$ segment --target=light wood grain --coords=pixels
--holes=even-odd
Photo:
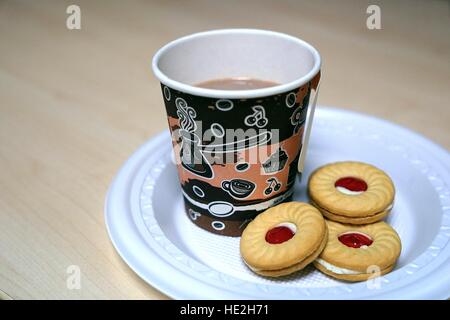
[[[365,26],[367,1],[160,1],[1,1],[0,6],[0,288],[4,295],[17,299],[101,298],[167,298],[138,278],[117,255],[108,238],[103,217],[104,199],[109,183],[120,166],[136,148],[154,134],[166,128],[166,120],[158,83],[153,77],[149,66],[152,55],[163,44],[182,35],[203,30],[231,27],[251,27],[277,30],[298,36],[312,43],[320,50],[323,60],[323,78],[319,100],[320,104],[339,106],[385,118],[417,131],[445,147],[450,148],[449,122],[450,110],[450,36],[449,10],[447,1],[378,1],[382,10],[382,30],[369,31]],[[82,30],[70,31],[65,27],[66,6],[75,2],[80,5],[82,12]],[[81,269],[81,290],[68,290],[66,268],[77,264]]]

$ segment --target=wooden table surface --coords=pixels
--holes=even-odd
[[[419,132],[446,148],[450,149],[450,21],[447,1],[242,1],[158,1],[0,1],[0,298],[27,299],[46,298],[147,298],[168,298],[141,280],[120,258],[112,246],[105,229],[103,206],[108,185],[121,165],[136,148],[167,125],[158,82],[153,77],[149,66],[153,53],[168,41],[193,32],[228,27],[252,27],[281,31],[303,38],[318,48],[323,58],[323,77],[318,104],[331,105],[367,113],[390,120]],[[368,30],[366,26],[366,8],[372,2],[381,6],[382,30]],[[67,30],[66,25],[66,7],[73,2],[81,6],[81,30]],[[80,266],[82,288],[69,290],[67,286],[67,268],[72,265]]]

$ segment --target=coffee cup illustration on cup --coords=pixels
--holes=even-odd
[[[236,198],[241,199],[245,198],[251,195],[255,188],[255,184],[249,181],[241,179],[233,179],[231,180],[222,182],[222,189],[226,191],[232,196]]]

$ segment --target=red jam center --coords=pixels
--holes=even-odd
[[[267,242],[271,244],[280,244],[290,239],[294,236],[294,232],[289,228],[284,226],[279,226],[271,229],[267,232],[265,238],[266,242]]]
[[[367,236],[359,233],[347,233],[339,236],[338,239],[340,242],[349,247],[355,248],[359,248],[362,246],[370,246],[373,242],[374,241]]]
[[[358,178],[352,177],[344,177],[342,178],[341,178],[335,182],[335,187],[342,187],[347,189],[348,190],[356,192],[362,192],[366,191],[368,187],[366,182],[365,181]]]

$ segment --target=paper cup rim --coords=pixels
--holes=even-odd
[[[300,87],[311,80],[320,71],[321,65],[321,58],[319,52],[311,45],[305,41],[296,37],[284,33],[267,30],[257,29],[219,29],[195,33],[179,38],[170,42],[158,50],[155,54],[152,60],[152,69],[154,74],[162,84],[179,91],[197,96],[216,98],[233,99],[244,99],[270,96],[286,92]],[[228,34],[243,34],[241,33],[260,35],[268,35],[282,38],[288,40],[293,41],[309,50],[314,59],[314,65],[308,73],[290,82],[267,88],[247,90],[225,90],[209,89],[197,87],[174,80],[161,71],[158,65],[160,58],[171,48],[181,43],[189,41],[195,38],[213,35]]]

